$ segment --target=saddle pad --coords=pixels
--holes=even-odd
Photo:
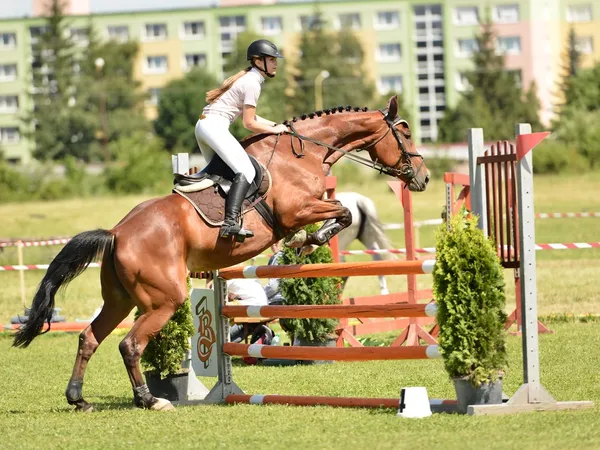
[[[214,226],[222,226],[225,215],[225,197],[216,184],[213,187],[195,192],[184,192],[174,187],[173,192],[183,197],[191,203],[199,214],[207,224]],[[269,171],[261,164],[263,171],[263,177],[257,193],[259,199],[266,196],[270,190],[272,181]],[[247,199],[244,200],[242,207],[242,215],[253,209],[256,201]]]

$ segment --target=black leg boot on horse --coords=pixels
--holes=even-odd
[[[241,217],[241,212],[242,204],[248,191],[250,184],[242,173],[238,173],[234,176],[229,193],[226,199],[225,212],[225,218],[218,235],[222,238],[227,238],[234,236],[237,242],[244,242],[245,239],[254,236],[253,232],[242,228]]]

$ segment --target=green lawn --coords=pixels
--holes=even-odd
[[[1,375],[3,391],[0,400],[0,448],[112,448],[135,447],[162,448],[234,447],[242,448],[283,446],[293,448],[404,448],[418,446],[456,448],[598,448],[600,444],[600,410],[519,415],[504,417],[473,417],[438,415],[422,420],[398,419],[393,410],[370,410],[247,405],[183,407],[168,415],[132,409],[130,385],[117,348],[121,334],[112,334],[90,362],[84,393],[97,409],[90,415],[72,413],[63,395],[74,362],[78,335],[58,333],[42,336],[27,350],[12,349],[10,335],[0,335]],[[235,365],[235,380],[248,393],[348,396],[397,397],[402,386],[427,386],[430,398],[453,398],[455,393],[439,361],[390,361],[278,368]],[[551,323],[554,334],[540,336],[543,385],[559,400],[600,400],[600,322],[586,323]],[[145,197],[115,197],[0,205],[0,237],[32,237],[66,236],[97,227],[110,228]],[[600,249],[537,252],[539,313],[599,313],[600,291],[594,281],[600,273]],[[535,177],[536,212],[600,211],[600,174],[583,176]],[[89,269],[58,296],[57,305],[69,320],[88,317],[101,305],[98,270]],[[536,222],[537,243],[599,241],[600,219],[576,219],[540,220]],[[402,222],[402,209],[381,178],[369,177],[360,185],[341,185],[340,190],[355,190],[375,199],[383,223]],[[22,311],[18,273],[0,273],[0,324]],[[436,177],[427,191],[413,196],[415,220],[438,218],[443,206],[444,184]],[[505,392],[511,396],[522,382],[520,339],[509,336],[510,367],[505,380]],[[354,296],[378,293],[376,278],[355,278],[350,280],[345,294]],[[48,263],[60,247],[25,248],[25,264]],[[30,271],[25,273],[28,304],[44,272]],[[434,246],[434,227],[425,227],[419,233],[419,246]],[[6,249],[0,253],[0,264],[16,264],[16,250]],[[391,291],[406,290],[405,276],[389,277]],[[389,232],[395,247],[404,246],[400,231]],[[431,287],[430,276],[418,277],[419,288]],[[509,284],[507,310],[512,309],[513,291]],[[512,271],[506,271],[507,283],[512,283]]]
[[[340,448],[362,448],[393,449],[415,447],[450,448],[591,449],[600,447],[600,409],[572,412],[553,412],[507,416],[474,417],[450,415],[437,415],[421,420],[397,418],[395,409],[368,410],[319,407],[254,406],[250,405],[178,407],[174,413],[159,413],[137,410],[132,407],[130,386],[117,347],[121,336],[112,334],[99,350],[89,364],[84,393],[97,410],[88,415],[71,412],[63,394],[72,368],[77,342],[77,334],[42,335],[28,350],[13,349],[8,335],[0,336],[0,353],[4,362],[0,366],[3,394],[0,398],[0,448],[201,448]],[[455,394],[440,361],[385,361],[276,368],[234,365],[234,380],[248,393],[382,397],[398,397],[402,386],[426,386],[430,398],[453,398]],[[555,334],[540,336],[542,383],[558,400],[592,400],[600,405],[600,351],[600,322],[584,324],[554,324]],[[505,392],[511,396],[522,381],[520,338],[510,336],[509,340],[510,366],[505,379]]]

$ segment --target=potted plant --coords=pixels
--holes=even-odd
[[[180,401],[186,399],[188,387],[188,378],[191,343],[191,338],[194,332],[193,318],[188,294],[188,297],[161,330],[148,344],[141,358],[141,363],[146,370],[144,373],[149,390],[156,397],[165,398],[170,401]],[[191,290],[191,283],[188,276],[188,292]],[[141,314],[137,310],[136,319]]]
[[[504,326],[506,320],[503,270],[493,243],[484,236],[483,231],[477,228],[477,217],[468,217],[464,209],[447,224],[442,224],[436,233],[436,262],[433,272],[433,292],[438,305],[439,346],[447,372],[454,381],[457,396],[459,413],[467,413],[467,405],[502,403],[502,377],[507,364],[506,338]]]
[[[284,299],[284,305],[328,305],[341,303],[342,281],[340,277],[322,277],[318,278],[288,278],[280,280],[280,291]],[[334,319],[280,319],[281,327],[288,335],[293,345],[310,346],[335,346],[337,336],[335,332],[338,322]],[[321,246],[309,255],[300,257],[295,248],[284,247],[283,254],[279,264],[304,264],[329,263],[333,262],[332,254],[329,246]],[[309,234],[317,230],[320,225],[308,225],[305,229]]]

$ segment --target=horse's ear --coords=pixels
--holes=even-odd
[[[394,97],[391,97],[388,103],[387,110],[388,108],[388,117],[390,120],[394,120],[397,116],[398,110],[398,100],[396,95],[392,96]]]

